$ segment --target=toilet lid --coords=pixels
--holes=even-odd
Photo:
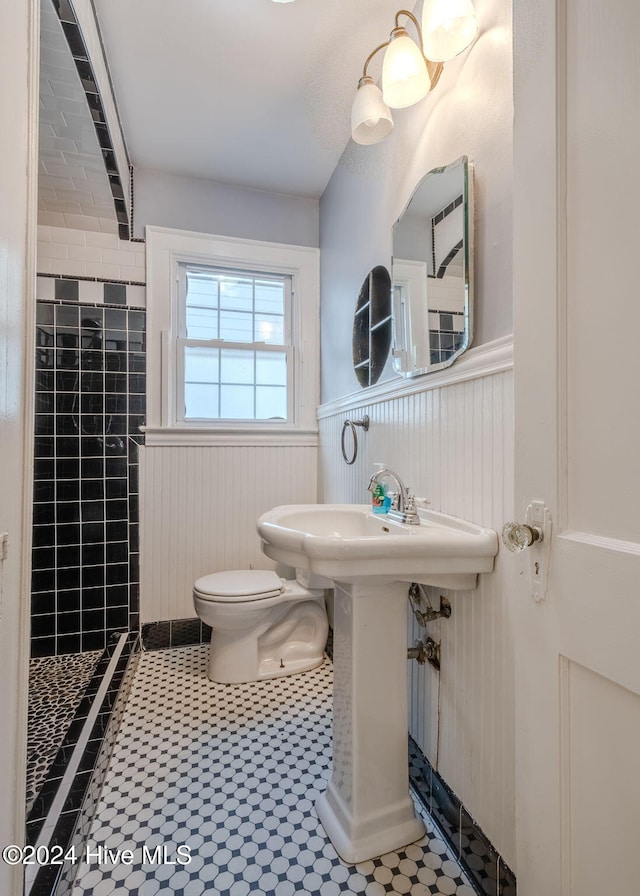
[[[255,600],[274,596],[281,593],[284,587],[281,579],[273,570],[232,570],[205,575],[195,582],[194,589],[204,597],[211,596],[212,599],[231,602],[235,600],[241,600],[249,597]]]

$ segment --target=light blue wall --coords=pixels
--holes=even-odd
[[[391,255],[391,230],[417,183],[427,171],[466,155],[475,166],[476,219],[475,224],[475,346],[512,332],[512,76],[511,3],[507,0],[476,0],[475,5],[480,21],[480,35],[470,50],[446,65],[438,85],[428,97],[412,108],[394,111],[395,130],[389,139],[373,147],[348,145],[320,201],[321,295],[321,401],[326,402],[360,390],[352,368],[351,340],[354,309],[361,284],[370,269],[379,263],[389,266]],[[382,378],[395,376],[388,363]]]

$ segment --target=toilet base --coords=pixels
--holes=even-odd
[[[308,671],[322,664],[328,631],[328,622],[323,596],[314,596],[307,600],[287,601],[273,607],[256,630],[255,623],[237,628],[220,630],[214,627],[212,631],[208,667],[208,676],[214,683],[235,684],[281,677]]]

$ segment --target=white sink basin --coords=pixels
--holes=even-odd
[[[406,525],[371,512],[369,505],[319,504],[315,505],[286,505],[277,507],[261,516],[257,525],[265,554],[274,560],[327,577],[332,580],[350,583],[369,580],[415,582],[452,589],[465,590],[475,588],[477,573],[491,571],[498,548],[496,532],[435,511],[420,511],[420,526]]]

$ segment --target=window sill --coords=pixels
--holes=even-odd
[[[318,429],[296,429],[280,427],[267,427],[263,429],[255,426],[219,426],[215,428],[190,426],[175,426],[173,427],[141,427],[141,431],[145,436],[145,445],[151,447],[226,446],[289,446],[318,447]]]

